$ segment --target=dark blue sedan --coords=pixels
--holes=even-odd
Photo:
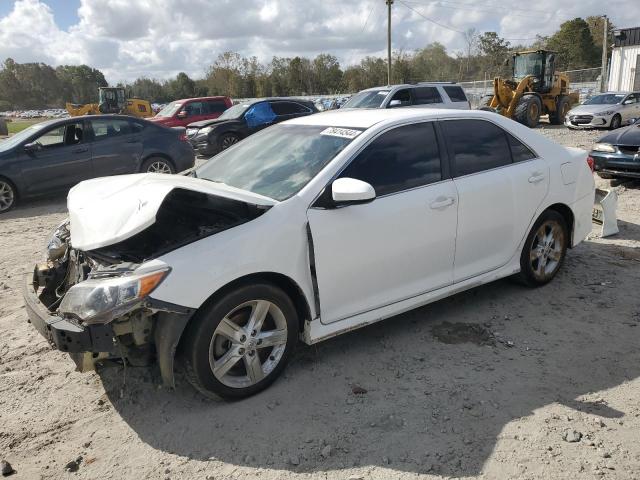
[[[636,121],[635,123],[625,128],[616,130],[599,139],[590,153],[594,166],[595,172],[602,178],[608,179],[617,178],[633,178],[640,179],[640,121]]]
[[[184,129],[174,129],[154,124],[142,119],[117,115],[97,115],[53,120],[36,124],[5,140],[0,141],[0,213],[8,211],[20,199],[67,190],[79,182],[90,178],[141,172],[174,173],[193,167],[195,159],[194,151],[187,139]]]

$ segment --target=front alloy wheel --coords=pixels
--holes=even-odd
[[[15,205],[16,197],[16,193],[14,187],[8,182],[4,180],[0,179],[0,213],[8,211]]]
[[[298,329],[298,319],[295,307],[288,295],[276,286],[265,284],[256,284],[242,287],[228,293],[215,302],[202,307],[190,323],[182,343],[182,357],[189,382],[198,390],[208,396],[216,395],[226,398],[241,398],[257,393],[271,384],[284,368],[297,341]]]

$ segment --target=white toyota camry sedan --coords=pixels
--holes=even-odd
[[[532,288],[553,280],[569,248],[581,242],[591,230],[594,183],[586,152],[557,145],[524,126],[489,112],[475,111],[396,109],[325,112],[272,126],[224,151],[187,176],[152,174],[123,175],[85,181],[71,190],[68,199],[69,220],[57,228],[48,242],[48,260],[27,277],[24,296],[31,324],[56,348],[68,352],[83,371],[106,358],[125,358],[132,366],[158,362],[164,383],[174,385],[174,359],[183,362],[190,382],[203,393],[230,398],[245,397],[266,388],[282,372],[298,340],[311,344],[503,277],[515,275]]]

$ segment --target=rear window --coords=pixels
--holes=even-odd
[[[442,103],[442,98],[436,87],[419,87],[413,89],[414,105],[420,105],[438,103]]]
[[[458,86],[444,86],[443,88],[453,103],[454,102],[466,102],[468,101],[464,92],[462,88]]]

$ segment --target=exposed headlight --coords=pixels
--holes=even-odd
[[[205,134],[205,135],[212,131],[214,127],[210,126],[206,127],[205,127],[199,130],[199,133]]]
[[[186,129],[186,135],[189,137],[191,137],[198,133],[199,130],[195,128],[188,128],[190,129]]]
[[[64,255],[66,251],[69,237],[70,237],[69,226],[69,220],[67,219],[56,227],[51,234],[47,242],[46,249],[47,255],[47,259],[53,261],[58,259]]]
[[[169,268],[147,272],[147,273],[100,279],[89,279],[71,287],[63,298],[59,308],[60,313],[74,316],[88,323],[107,323],[119,316],[135,308],[137,304],[149,295],[163,280],[169,272]]]
[[[614,153],[616,152],[616,148],[610,144],[606,143],[596,143],[593,148],[593,151],[604,152],[610,153]]]

